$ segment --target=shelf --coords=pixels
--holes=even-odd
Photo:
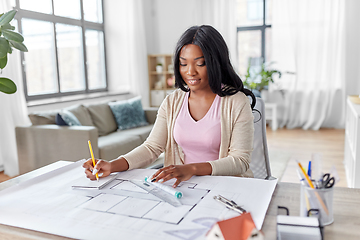
[[[172,64],[172,59],[173,55],[169,54],[153,54],[148,56],[148,67],[150,95],[150,102],[151,106],[158,107],[166,96],[168,94],[175,90],[175,88],[171,88],[167,83],[168,79],[173,77],[174,74]],[[162,72],[156,71],[156,67],[158,63],[161,63],[163,67]]]

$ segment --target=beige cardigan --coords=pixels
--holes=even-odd
[[[253,145],[254,128],[252,112],[248,98],[242,91],[230,96],[221,97],[221,142],[218,160],[209,161],[212,167],[212,175],[225,175],[236,176],[253,177],[253,174],[249,167]],[[155,161],[160,154],[165,151],[165,155],[164,166],[184,164],[184,156],[180,146],[175,141],[173,135],[174,124],[186,94],[183,90],[178,89],[166,97],[160,106],[154,126],[149,136],[145,142],[127,154],[122,156],[128,161],[130,169],[143,167]]]

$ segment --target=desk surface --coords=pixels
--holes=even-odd
[[[334,188],[334,200],[333,204],[334,214],[334,223],[325,227],[324,230],[324,239],[328,240],[335,239],[359,239],[360,235],[360,211],[359,207],[360,199],[360,189],[340,188]],[[290,211],[290,215],[299,215],[299,204],[300,185],[292,183],[285,183],[279,182],[276,188],[268,210],[265,219],[262,230],[264,233],[266,239],[276,239],[276,224],[277,206],[284,206],[288,207]],[[4,225],[0,225],[0,235],[6,239],[68,239],[63,237],[53,235]],[[72,162],[60,161],[10,180],[0,183],[0,190],[2,190],[13,185],[66,165]]]

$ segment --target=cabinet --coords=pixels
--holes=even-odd
[[[345,139],[344,162],[348,186],[354,188],[360,188],[360,105],[353,103],[348,97],[346,107]]]
[[[160,106],[160,105],[167,94],[171,93],[174,89],[175,81],[173,67],[173,63],[172,59],[173,55],[169,54],[156,54],[154,55],[148,55],[148,72],[149,76],[150,100],[150,105],[154,107]]]

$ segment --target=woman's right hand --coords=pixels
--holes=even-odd
[[[86,177],[90,179],[91,180],[96,180],[96,171],[98,174],[99,178],[105,177],[111,174],[111,163],[103,160],[94,159],[96,164],[94,169],[93,164],[93,162],[91,158],[89,158],[83,165],[83,166],[85,169],[85,171]],[[94,171],[94,175],[93,173]]]

